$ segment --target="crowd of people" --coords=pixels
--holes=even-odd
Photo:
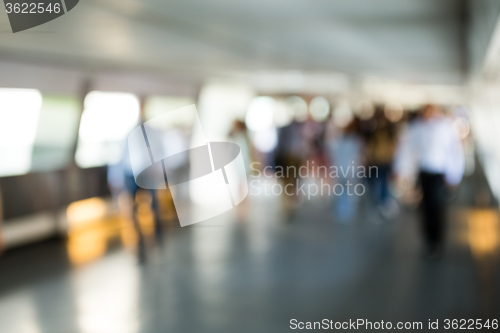
[[[304,200],[299,191],[286,192],[286,189],[302,183],[321,180],[321,184],[328,183],[329,189],[333,188],[328,199],[334,221],[348,226],[356,219],[361,197],[366,197],[374,210],[379,212],[380,221],[393,219],[397,216],[401,202],[420,202],[422,210],[422,230],[427,250],[433,255],[441,251],[445,229],[447,192],[460,183],[464,172],[464,156],[461,139],[453,124],[453,115],[437,105],[428,104],[419,110],[403,112],[402,107],[386,106],[362,106],[365,110],[339,118],[335,111],[320,120],[316,119],[309,113],[291,111],[291,118],[288,124],[275,129],[277,139],[274,148],[263,153],[251,139],[257,136],[247,128],[245,122],[236,119],[229,134],[229,139],[239,145],[246,162],[261,160],[262,174],[275,177],[285,190],[279,193],[283,200],[284,216],[290,222]],[[109,178],[111,189],[118,188],[118,192],[125,190],[135,198],[138,189],[129,167],[130,163],[126,155],[125,166],[118,169],[123,171],[117,179],[116,167],[109,167]],[[132,218],[138,235],[138,251],[141,261],[145,260],[145,248],[140,226],[134,210]],[[161,239],[161,231],[156,194],[152,193],[157,239]],[[247,206],[244,202],[237,210],[238,219],[243,218],[247,211]],[[303,177],[303,168],[312,168],[307,177]],[[178,165],[179,170],[189,170],[189,164]],[[361,185],[366,191],[348,191]],[[354,172],[360,168],[371,172]],[[340,171],[328,172],[333,167]],[[343,190],[337,191],[337,186]]]
[[[343,168],[356,167],[363,165],[368,168],[376,168],[376,173],[367,177],[359,177],[353,172],[340,173],[333,179],[328,179],[330,183],[355,185],[362,182],[368,189],[367,196],[382,218],[386,220],[396,217],[401,201],[419,200],[422,210],[422,230],[428,253],[438,253],[443,245],[447,192],[460,183],[464,172],[464,156],[461,139],[453,125],[453,115],[436,105],[430,104],[412,112],[405,112],[401,109],[395,110],[388,106],[376,106],[368,114],[353,115],[341,124],[333,115],[321,122],[315,121],[310,117],[302,121],[295,119],[288,125],[278,129],[278,144],[273,153],[275,166],[298,168],[304,165],[316,165],[335,166]],[[333,196],[331,202],[334,219],[340,223],[351,224],[356,215],[361,197],[343,190],[341,194]],[[284,195],[286,216],[291,217],[302,201],[296,196]],[[297,181],[289,177],[282,180],[285,184]]]

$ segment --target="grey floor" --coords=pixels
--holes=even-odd
[[[284,222],[280,212],[279,199],[271,197],[250,198],[250,213],[245,221],[238,221],[229,213],[215,220],[184,228],[173,228],[167,233],[164,246],[150,248],[147,265],[140,266],[131,252],[117,247],[98,260],[76,267],[69,265],[64,240],[54,240],[10,251],[0,259],[0,332],[12,333],[65,332],[282,332],[289,331],[290,320],[317,321],[327,318],[336,321],[362,318],[374,321],[422,321],[426,326],[429,319],[499,319],[497,254],[482,260],[474,260],[468,243],[465,205],[450,208],[448,242],[444,257],[436,262],[422,257],[416,211],[404,210],[396,220],[384,222],[379,214],[365,202],[361,204],[357,219],[350,225],[335,223],[330,208],[323,199],[307,201],[290,223]]]

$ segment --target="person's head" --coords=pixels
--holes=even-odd
[[[245,122],[244,122],[240,120],[236,119],[233,123],[232,129],[231,132],[233,133],[246,132],[246,126]]]
[[[424,120],[427,120],[433,118],[437,116],[441,113],[441,110],[439,106],[435,104],[428,104],[423,110],[422,115]]]
[[[386,126],[388,121],[388,120],[384,112],[384,108],[383,107],[379,105],[380,106],[376,106],[375,113],[374,117],[376,121],[377,128],[381,128]]]

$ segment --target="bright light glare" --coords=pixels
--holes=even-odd
[[[88,142],[94,142],[117,141],[122,140],[135,125],[139,115],[139,101],[137,97],[131,94],[125,93],[114,93],[90,92],[85,99],[85,109],[82,115],[79,134],[81,140]]]
[[[323,97],[318,96],[313,99],[312,100],[309,107],[312,119],[315,121],[320,122],[324,121],[328,116],[329,115],[330,107],[329,102]]]
[[[41,105],[42,99],[40,92],[36,90],[20,89],[0,89],[0,146],[20,146],[33,145],[36,133],[36,126]]]
[[[124,150],[122,144],[128,134],[138,123],[140,107],[139,100],[135,95],[126,93],[90,92],[85,99],[85,108],[81,120],[79,132],[79,141],[76,156],[76,161],[79,166],[84,167],[89,167],[117,163],[120,159]]]
[[[249,103],[254,97],[254,91],[250,86],[233,82],[219,82],[211,80],[203,85],[198,98],[198,108],[201,124],[203,124],[203,129],[200,127],[193,128],[193,133],[192,142],[197,142],[202,139],[206,138],[212,141],[225,141],[233,126],[235,119],[243,120],[248,110]]]
[[[255,97],[250,103],[247,113],[245,121],[248,128],[254,132],[263,131],[272,127],[273,125],[274,112],[275,112],[277,105],[276,101],[270,97]]]
[[[270,128],[270,129],[263,131],[257,132],[254,134],[253,141],[254,144],[256,149],[261,152],[266,153],[271,152],[276,146],[278,141],[277,132],[275,128]]]
[[[67,217],[68,223],[70,227],[74,227],[90,222],[94,222],[99,219],[104,217],[106,213],[106,204],[104,200],[97,197],[91,198],[74,202],[69,205],[67,209]]]
[[[0,171],[0,176],[25,174],[30,170],[32,150],[36,134],[36,129],[40,110],[42,102],[42,96],[38,90],[26,89],[0,89],[0,152],[1,156]]]
[[[138,318],[139,310],[139,296],[140,286],[139,282],[140,276],[138,271],[130,264],[124,264],[125,261],[121,257],[115,256],[101,269],[102,275],[96,279],[96,274],[75,274],[72,278],[72,284],[75,297],[75,306],[77,329],[81,333],[100,332],[114,332],[131,333],[139,331],[139,322]]]

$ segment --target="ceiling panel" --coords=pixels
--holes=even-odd
[[[293,70],[339,72],[354,76],[375,75],[421,83],[458,83],[462,74],[463,51],[461,43],[458,2],[450,0],[431,1],[425,0],[365,0],[343,1],[295,0],[254,1],[154,0],[83,0],[75,9],[58,19],[27,31],[15,34],[5,32],[5,17],[1,17],[0,57],[36,63],[51,63],[94,70],[109,69],[115,70],[130,69],[153,72],[195,80],[202,80],[208,76],[256,70]]]

